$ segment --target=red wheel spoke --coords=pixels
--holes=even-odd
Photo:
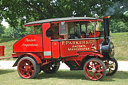
[[[33,71],[35,70],[30,68],[30,71],[33,72],[35,72]]]
[[[24,70],[22,70],[22,72],[24,75],[26,71]]]
[[[92,72],[92,70],[87,70],[90,72]]]
[[[96,79],[98,79],[97,75],[95,74]]]
[[[92,68],[91,70],[87,68],[88,71],[91,72],[92,72]]]
[[[22,67],[23,65],[25,68],[26,64],[27,63],[22,63]]]
[[[31,62],[30,61],[26,61],[27,64],[30,65],[31,65]]]
[[[27,76],[30,77],[31,75],[30,76],[30,71],[27,71]]]
[[[34,73],[34,70],[31,70],[32,74]]]
[[[20,70],[25,70],[25,68],[20,68]]]
[[[103,70],[104,69],[101,69],[97,70],[97,72],[102,72]]]
[[[95,77],[95,72],[92,77],[92,78]]]
[[[29,67],[34,68],[34,66],[32,65]]]
[[[25,73],[25,69],[19,69],[24,73]]]
[[[103,75],[99,72],[97,72],[100,74],[101,77]]]
[[[95,69],[96,68],[97,68],[101,66],[102,65],[96,65]]]
[[[32,65],[30,61],[29,60],[28,65]]]
[[[88,65],[91,66],[93,69],[93,65]]]
[[[89,71],[88,75],[89,73],[89,76],[92,71]]]

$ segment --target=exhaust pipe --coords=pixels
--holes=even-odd
[[[104,38],[106,43],[108,43],[110,41],[109,38],[110,34],[109,25],[109,20],[110,16],[105,16],[104,18],[103,16],[104,28]]]
[[[109,25],[109,20],[110,16],[105,16],[104,18],[103,16],[104,30],[104,37],[105,41],[100,45],[100,51],[103,56],[107,58],[113,58],[114,56],[114,46],[112,42],[111,42],[109,38],[110,34]]]

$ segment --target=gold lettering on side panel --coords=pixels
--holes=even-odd
[[[23,43],[21,46],[30,47],[34,46],[32,47],[37,46],[38,46],[37,42],[36,44],[34,44],[36,41],[36,39],[31,39],[33,38],[29,39],[27,38],[26,37],[25,42],[30,42],[30,44]],[[33,42],[34,42],[34,43],[33,44]]]
[[[35,42],[37,40],[35,39],[31,39],[33,38],[29,39],[27,38],[26,37],[25,42]]]
[[[64,45],[64,41],[62,41],[62,45]]]
[[[62,45],[69,46],[68,49],[68,51],[87,51],[91,50],[91,46],[90,49],[88,46],[85,45],[91,44],[92,44],[96,41],[92,40],[86,40],[82,41],[62,41]],[[92,45],[88,45],[90,46]]]

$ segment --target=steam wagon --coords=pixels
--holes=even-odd
[[[83,72],[86,78],[90,80],[98,80],[102,79],[107,75],[112,75],[116,73],[118,66],[116,59],[114,57],[114,46],[110,39],[109,26],[109,16],[105,16],[107,17],[103,17],[103,19],[99,19],[90,17],[74,17],[60,18],[48,19],[37,21],[27,23],[25,26],[33,26],[33,32],[35,34],[31,34],[27,35],[15,43],[13,47],[13,52],[12,57],[14,58],[18,58],[14,65],[12,66],[17,66],[17,68],[19,75],[23,78],[34,78],[42,71],[45,73],[54,73],[59,69],[60,63],[61,62],[65,63],[70,69],[71,70],[83,70]],[[104,27],[99,26],[103,21]]]

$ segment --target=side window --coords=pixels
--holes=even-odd
[[[74,34],[74,23],[68,23],[68,28],[69,34]]]
[[[66,35],[67,33],[67,23],[63,22],[61,22],[60,25],[60,31],[59,29],[60,33],[59,31],[60,35]]]
[[[36,31],[35,29],[36,33],[37,34],[41,34],[42,33],[42,29],[41,25],[37,26],[36,27]]]
[[[75,24],[75,31],[76,33],[80,33],[80,24]]]
[[[59,28],[58,24],[52,24],[51,28],[48,29],[46,33],[47,35],[48,36],[52,38],[50,39],[58,39],[59,37],[59,33],[58,26]]]
[[[72,34],[74,33],[74,28],[71,28],[69,33]]]
[[[58,31],[58,25],[54,25],[56,26],[52,26],[54,27],[52,28],[54,32],[57,31]]]
[[[84,24],[81,25],[81,30],[82,32],[86,32],[86,25]]]
[[[90,33],[90,32],[95,30],[95,23],[89,23],[88,26],[88,33]]]

